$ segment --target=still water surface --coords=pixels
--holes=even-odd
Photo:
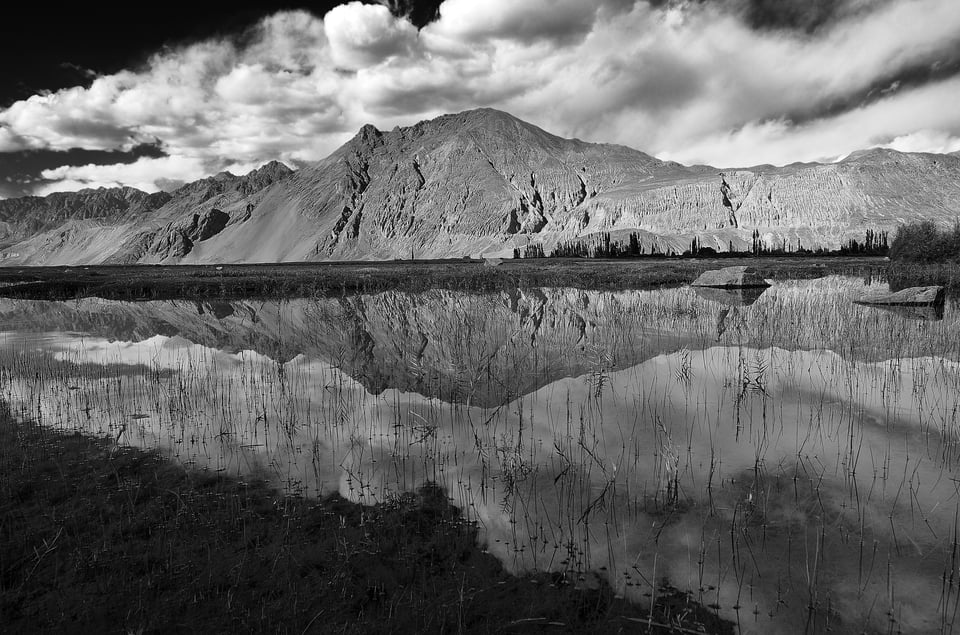
[[[615,292],[551,289],[482,295],[439,290],[415,295],[400,292],[284,301],[124,303],[93,299],[65,302],[0,301],[0,390],[16,412],[50,426],[108,436],[123,444],[159,449],[185,464],[245,478],[264,478],[291,492],[319,497],[336,491],[353,500],[372,504],[434,480],[479,527],[484,545],[513,571],[565,571],[589,584],[602,577],[624,595],[644,602],[663,578],[738,622],[742,633],[845,632],[951,632],[958,608],[958,460],[960,456],[960,312],[951,301],[943,314],[899,313],[851,304],[850,298],[885,285],[833,276],[815,281],[781,282],[758,296],[677,289]]]

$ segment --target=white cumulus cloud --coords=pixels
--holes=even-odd
[[[126,164],[66,166],[41,171],[42,178],[55,182],[40,185],[36,193],[42,195],[57,191],[74,191],[86,188],[129,186],[150,192],[158,191],[157,182],[189,182],[206,176],[207,169],[202,160],[178,157],[163,157],[159,158],[141,157],[132,163]]]
[[[407,20],[395,18],[387,7],[382,5],[365,5],[357,1],[332,8],[324,18],[324,26],[333,62],[342,68],[355,70],[378,64],[393,56],[409,53],[416,44],[416,29]]]
[[[141,143],[159,144],[168,157],[115,166],[69,166],[48,172],[43,191],[84,185],[123,183],[150,189],[167,182],[209,175],[232,165],[254,165],[276,158],[293,165],[325,157],[366,122],[387,129],[444,113],[482,106],[499,107],[557,134],[592,141],[622,143],[665,158],[727,166],[834,158],[872,144],[915,150],[949,150],[960,134],[960,87],[956,76],[935,71],[960,65],[960,16],[955,0],[897,0],[857,4],[857,10],[813,32],[754,28],[723,3],[670,2],[658,7],[641,0],[606,0],[594,3],[566,0],[446,0],[440,7],[440,18],[419,31],[405,18],[392,15],[385,5],[354,2],[333,9],[322,19],[304,11],[281,12],[264,19],[242,39],[213,39],[156,53],[143,68],[99,77],[89,85],[33,96],[0,110],[0,153],[30,148],[127,150]]]
[[[924,152],[947,153],[960,152],[960,134],[950,134],[942,130],[924,129],[896,137],[884,146],[903,152]]]

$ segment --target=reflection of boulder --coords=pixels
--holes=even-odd
[[[724,308],[719,311],[716,324],[717,336],[718,340],[722,336],[726,329],[726,319],[730,312],[730,308]]]
[[[197,310],[197,314],[200,316],[207,314],[213,315],[217,320],[222,320],[234,314],[234,308],[232,304],[228,302],[203,302],[197,301],[195,303]]]
[[[906,318],[927,321],[935,321],[942,320],[944,316],[944,303],[933,305],[867,305],[883,311],[891,312]]]
[[[695,292],[701,298],[708,301],[714,302],[728,306],[747,306],[753,304],[766,291],[766,287],[723,288],[711,287],[696,287]]]
[[[945,298],[945,291],[943,286],[922,286],[907,288],[896,292],[865,295],[854,301],[859,304],[878,305],[921,306],[942,306]]]
[[[765,280],[750,266],[735,266],[703,272],[690,286],[699,287],[738,288],[761,288],[770,287],[769,283]]]

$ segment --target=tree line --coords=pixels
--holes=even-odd
[[[682,257],[732,257],[756,255],[886,255],[889,249],[887,232],[867,229],[862,240],[850,239],[837,250],[828,250],[821,247],[811,249],[803,247],[799,238],[795,243],[784,238],[779,244],[769,244],[762,239],[758,230],[753,231],[749,250],[736,249],[732,241],[728,241],[727,250],[721,251],[709,246],[703,246],[699,238],[693,238],[688,248],[682,252],[654,243],[646,250],[641,243],[639,233],[631,232],[626,241],[613,240],[610,233],[599,234],[587,239],[579,239],[557,243],[548,256],[540,243],[534,243],[513,249],[513,258],[602,258],[606,259],[673,256]]]
[[[940,229],[937,224],[929,220],[917,221],[901,226],[898,230],[889,248],[889,256],[891,260],[896,260],[914,262],[960,262],[960,219],[957,219],[951,229]]]

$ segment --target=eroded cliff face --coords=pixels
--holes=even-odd
[[[206,241],[229,225],[246,222],[268,188],[293,173],[289,168],[279,162],[271,162],[243,176],[223,173],[188,184],[172,192],[145,193],[132,188],[100,189],[0,201],[0,242],[1,264],[60,265],[87,264],[174,263],[183,261],[201,241]]]
[[[664,164],[640,152],[617,146],[596,145],[556,137],[506,114],[487,109],[443,117],[386,133],[366,125],[355,137],[327,159],[300,172],[286,184],[282,202],[291,201],[319,227],[312,253],[317,258],[394,258],[458,256],[512,248],[542,234],[554,218],[575,209],[598,192],[649,177]]]
[[[45,197],[25,197],[16,199],[0,200],[0,252],[16,260],[42,265],[48,255],[77,248],[84,240],[85,229],[102,230],[109,234],[115,227],[145,222],[152,213],[170,200],[170,195],[163,192],[148,194],[133,188],[102,188],[70,192],[55,193]],[[22,258],[19,251],[24,251]]]
[[[903,154],[885,149],[857,153],[838,163],[720,169],[663,162],[631,148],[562,139],[500,111],[482,109],[443,117],[386,132],[368,125],[328,158],[295,172],[276,161],[242,177],[224,173],[183,186],[174,192],[150,195],[126,188],[0,202],[0,242],[5,264],[188,263],[451,257],[510,254],[514,248],[539,243],[548,252],[560,243],[611,233],[617,239],[637,232],[642,248],[683,252],[693,239],[718,250],[749,248],[755,230],[767,246],[837,247],[851,238],[862,239],[866,229],[893,232],[902,221],[925,219],[951,224],[960,206],[960,155]]]
[[[662,244],[682,252],[696,235],[703,245],[723,250],[749,247],[753,230],[758,230],[764,243],[776,247],[785,240],[794,247],[799,239],[804,247],[837,248],[850,237],[862,240],[865,229],[894,231],[901,222],[927,218],[947,225],[960,207],[960,161],[954,155],[906,154],[888,150],[874,150],[855,154],[836,164],[801,164],[782,167],[765,166],[743,170],[719,170],[665,182],[636,183],[598,194],[580,207],[588,223],[577,229],[575,216],[558,219],[556,230],[568,236],[639,229],[663,238]]]

